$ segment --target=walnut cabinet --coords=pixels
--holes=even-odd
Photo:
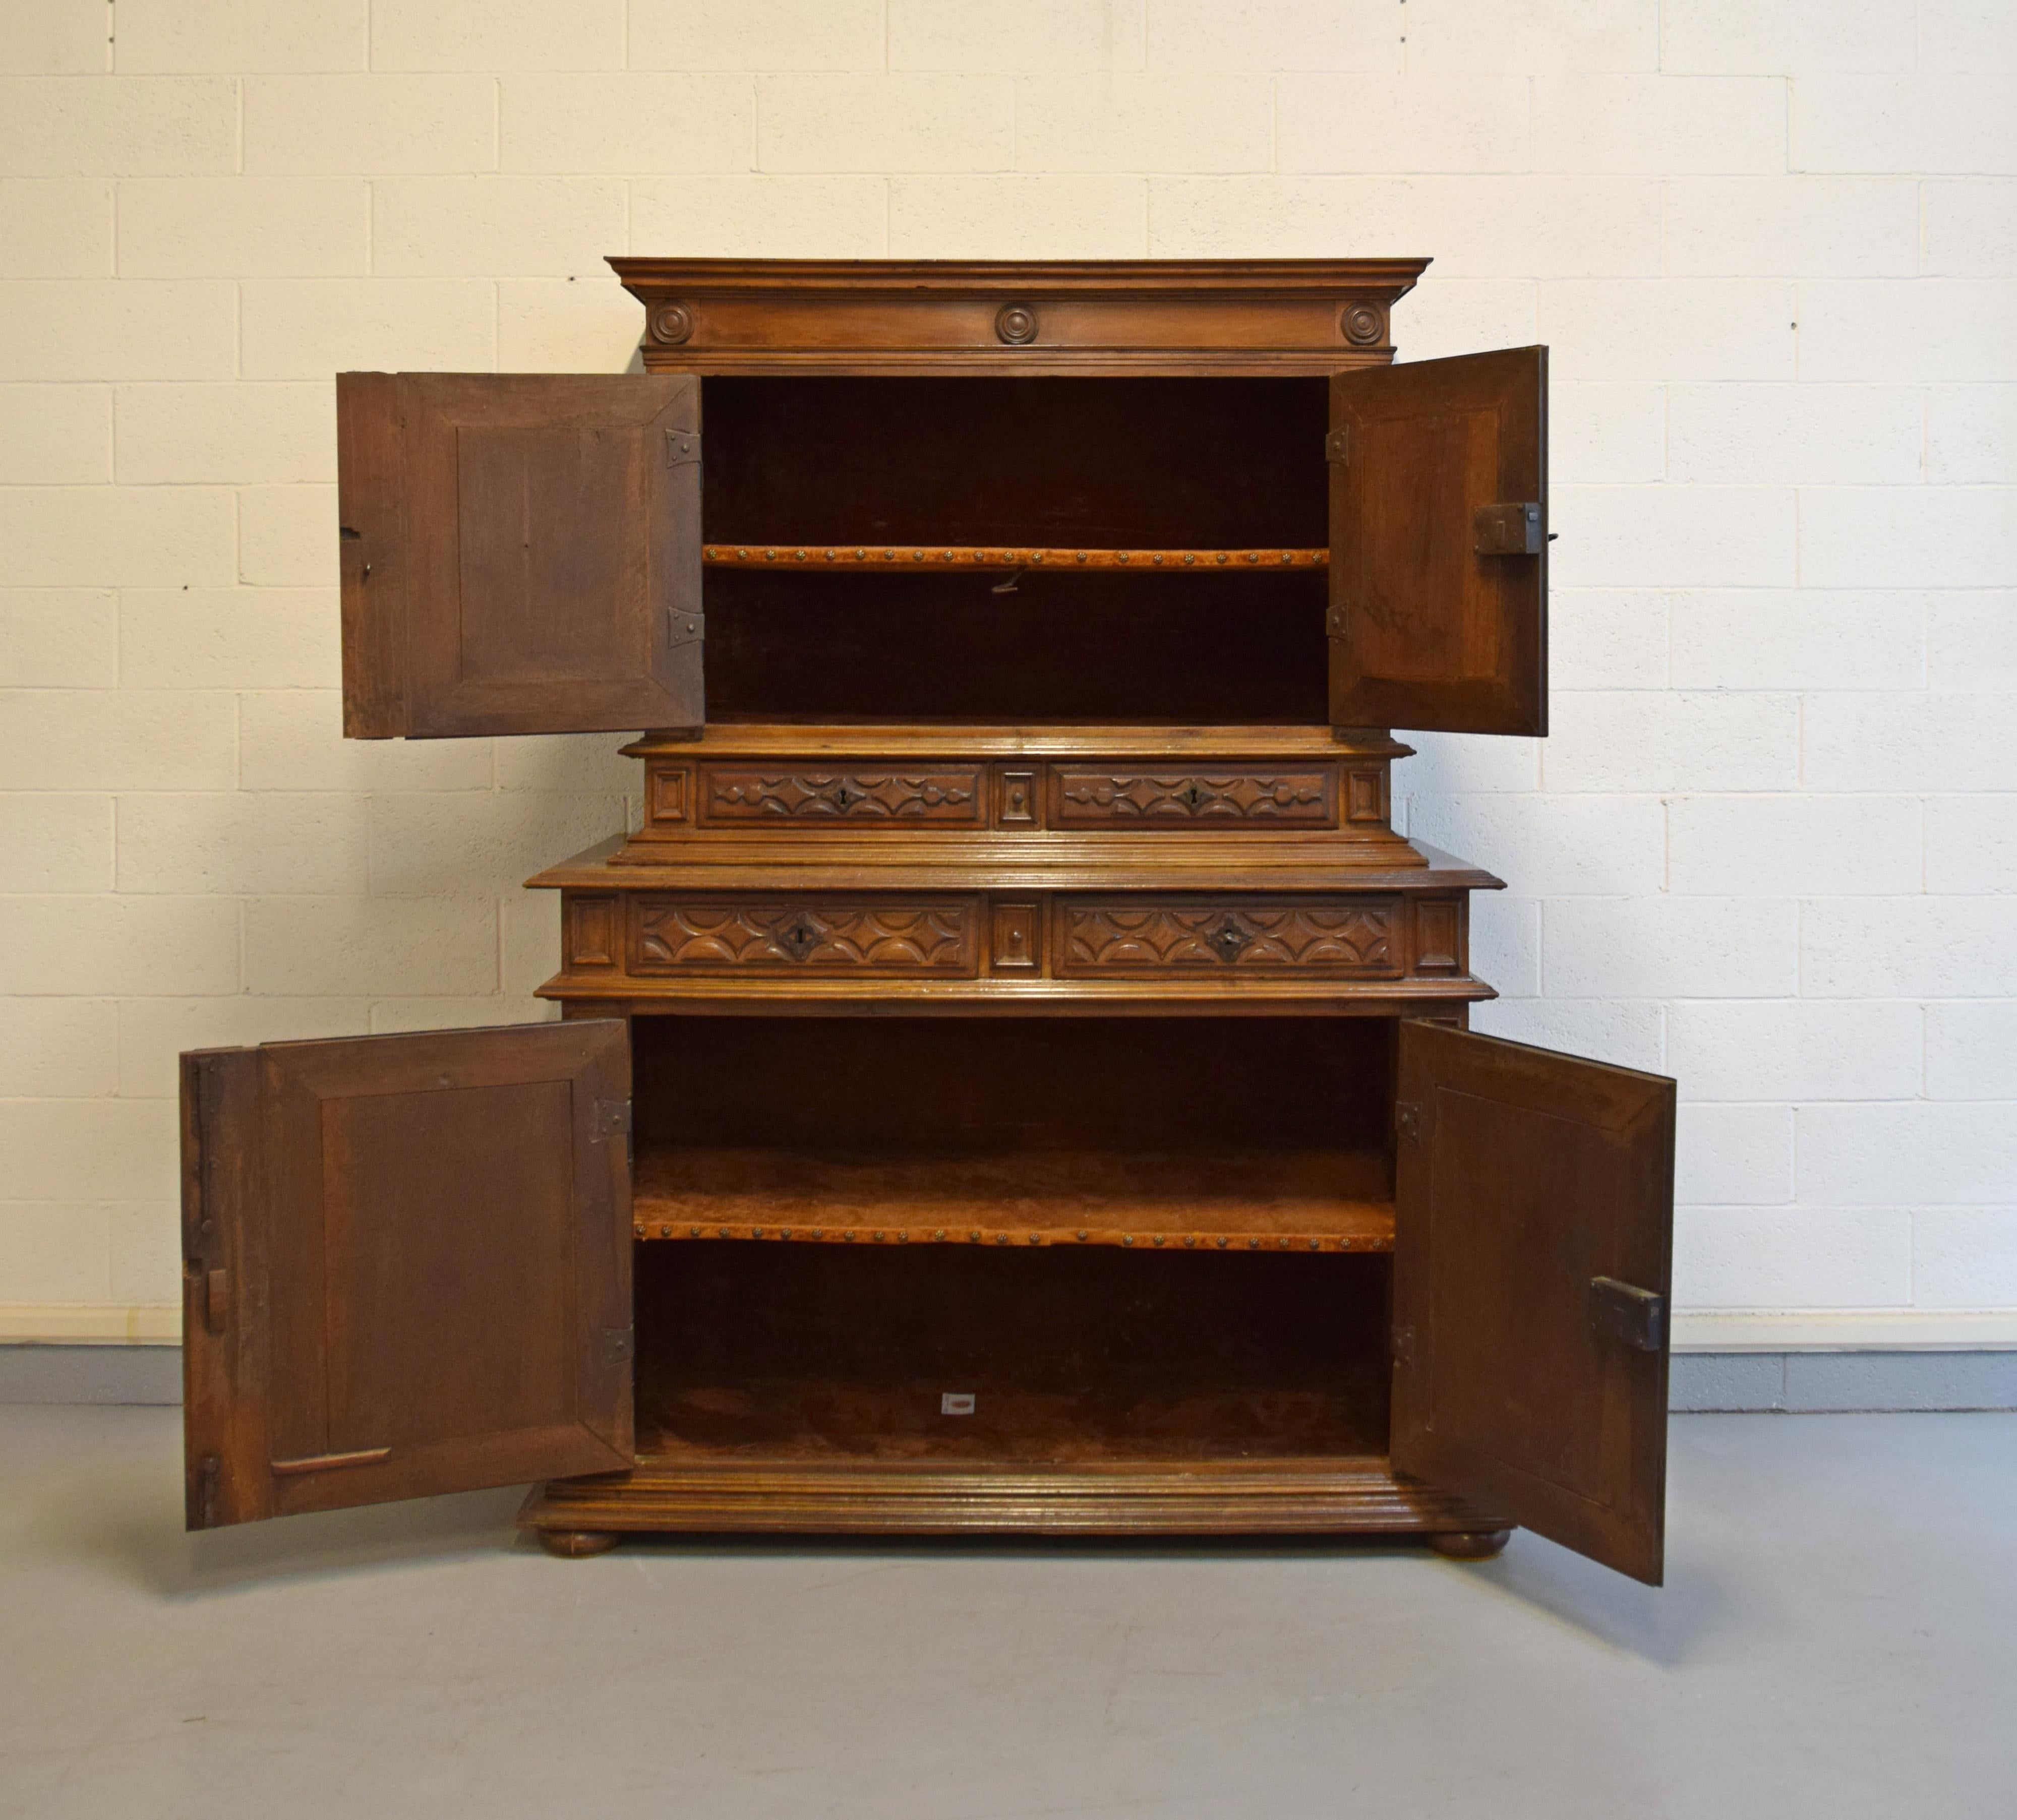
[[[1489,1554],[1522,1524],[1647,1580],[1661,1575],[1673,1094],[1668,1080],[1470,1033],[1469,894],[1499,881],[1392,827],[1393,727],[1530,736],[1546,733],[1546,350],[1529,348],[1395,366],[1387,321],[1421,261],[963,265],[615,260],[645,313],[641,372],[615,377],[345,374],[338,380],[345,731],[359,738],[629,731],[643,809],[637,826],[532,881],[561,897],[555,1023],[203,1051],[183,1058],[188,1518],[193,1527],[480,1486],[539,1481],[522,1518],[557,1554],[595,1553],[627,1530],[1415,1532],[1453,1555]]]

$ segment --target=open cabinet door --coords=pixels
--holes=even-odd
[[[1534,347],[1337,373],[1330,378],[1330,718],[1333,726],[1539,735],[1546,733],[1546,348]]]
[[[703,723],[699,378],[686,375],[559,377],[359,373],[337,377],[345,730],[349,737],[442,736],[696,728]]]
[[[1671,1079],[1447,1028],[1404,1021],[1398,1048],[1392,1458],[1397,1469],[1474,1501],[1634,1578],[1658,1584],[1662,1570],[1674,1105]]]
[[[629,1049],[624,1023],[607,1020],[312,1042],[194,1053],[182,1057],[186,1523],[194,1530],[285,1514],[630,1468],[633,1464]]]

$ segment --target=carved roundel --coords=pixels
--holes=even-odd
[[[691,312],[684,305],[672,304],[661,307],[652,314],[650,326],[654,338],[662,343],[680,344],[688,340],[693,332],[694,324]]]
[[[1346,340],[1355,345],[1368,346],[1377,344],[1383,338],[1385,326],[1382,312],[1371,305],[1360,304],[1347,307],[1340,318],[1340,330]]]
[[[996,315],[994,326],[998,338],[1006,344],[1021,345],[1032,342],[1037,334],[1039,324],[1035,311],[1026,306],[1012,305],[1002,308]]]

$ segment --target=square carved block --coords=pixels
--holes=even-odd
[[[996,974],[1033,975],[1041,971],[1041,906],[1034,902],[994,903],[991,914],[991,968]]]

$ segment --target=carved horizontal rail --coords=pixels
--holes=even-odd
[[[924,568],[1019,571],[1028,568],[1077,569],[1127,569],[1135,571],[1182,573],[1237,567],[1308,570],[1328,568],[1327,549],[1269,547],[1234,549],[1134,549],[931,545],[823,546],[788,544],[775,546],[713,544],[703,547],[706,566],[733,568],[792,568],[894,572]]]

